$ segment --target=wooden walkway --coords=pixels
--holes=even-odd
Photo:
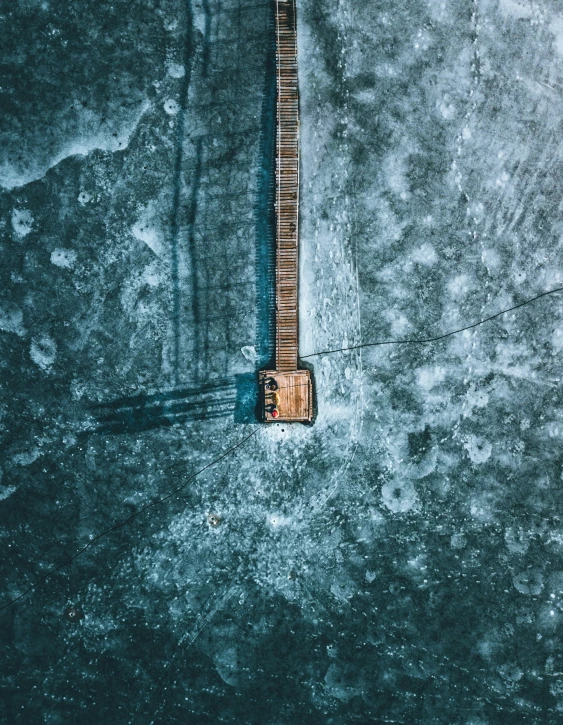
[[[298,256],[299,234],[298,224],[299,210],[299,99],[297,53],[297,33],[295,0],[275,0],[276,10],[277,117],[276,142],[276,320],[275,371],[261,371],[260,378],[263,406],[263,417],[266,422],[279,421],[311,421],[313,414],[313,401],[310,371],[298,369]]]
[[[277,72],[276,191],[276,240],[277,244],[276,259],[276,367],[279,372],[297,370],[298,354],[298,233],[299,197],[299,104],[295,0],[276,0],[276,50]]]

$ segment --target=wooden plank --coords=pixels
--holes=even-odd
[[[260,380],[265,422],[284,421],[311,421],[313,413],[312,398],[312,384],[309,370],[297,370],[298,355],[298,240],[299,192],[299,107],[295,0],[275,0],[276,4],[277,121],[276,138],[276,191],[275,202],[276,224],[276,289],[275,302],[276,324],[276,371],[260,371]],[[275,379],[275,389],[271,390],[269,381]]]
[[[276,219],[277,223],[276,318],[276,366],[279,371],[296,371],[298,358],[298,321],[297,304],[298,282],[298,240],[297,236],[299,203],[299,108],[295,0],[276,0],[277,119],[276,158]]]
[[[302,421],[310,421],[313,413],[312,406],[312,386],[309,371],[303,370],[297,370],[289,372],[267,371],[260,372],[260,385],[264,399],[264,418],[267,422]],[[277,416],[273,416],[268,410],[268,403],[275,402],[277,406]],[[270,390],[267,381],[275,380],[275,390]]]

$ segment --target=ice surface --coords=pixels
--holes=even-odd
[[[272,220],[274,127],[273,4],[231,0],[88,3],[17,2],[1,12],[3,54],[1,141],[0,433],[2,446],[0,494],[1,606],[88,543],[93,544],[3,613],[0,721],[15,724],[235,723],[335,725],[376,722],[434,725],[555,725],[563,716],[563,557],[561,360],[563,323],[561,295],[553,295],[436,343],[371,347],[306,358],[314,369],[318,413],[314,426],[257,425],[255,373],[272,360]],[[438,337],[563,284],[560,120],[563,115],[563,14],[552,1],[356,2],[298,0],[302,160],[301,171],[300,348],[302,356],[372,341]],[[144,512],[95,542],[94,536],[147,507]]]

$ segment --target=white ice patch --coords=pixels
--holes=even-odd
[[[531,537],[529,533],[525,531],[521,526],[517,528],[507,528],[504,535],[505,543],[509,551],[513,554],[525,554],[530,546]]]
[[[69,249],[57,248],[51,253],[50,259],[53,264],[60,267],[71,269],[74,267],[77,257],[77,255],[75,251]]]
[[[278,514],[270,514],[267,519],[270,526],[274,529],[278,529],[282,527],[288,526],[291,522],[291,518]]]
[[[521,284],[526,280],[527,276],[527,274],[525,270],[521,269],[517,269],[511,274],[513,281],[514,279],[515,284]]]
[[[504,171],[496,178],[495,183],[497,187],[504,188],[507,184],[510,179],[510,175],[505,171]]]
[[[505,16],[509,15],[517,19],[528,19],[532,17],[534,11],[533,9],[534,3],[523,2],[520,0],[500,0],[500,10]]]
[[[392,309],[384,310],[384,317],[390,322],[391,328],[391,333],[394,338],[398,338],[406,334],[411,327],[410,323],[404,315]]]
[[[253,364],[257,361],[257,354],[255,346],[248,346],[242,346],[241,351],[242,355],[250,362]]]
[[[395,193],[403,198],[403,195],[409,195],[410,187],[407,176],[407,172],[406,159],[396,154],[391,154],[383,160],[383,165],[387,186]]]
[[[39,448],[35,448],[29,451],[19,453],[12,456],[11,461],[16,465],[22,466],[26,466],[30,465],[39,458],[42,454]]]
[[[482,262],[489,271],[495,271],[500,267],[501,263],[501,259],[497,251],[493,249],[484,249],[481,255]]]
[[[381,496],[383,503],[388,509],[394,513],[404,513],[414,508],[418,502],[418,496],[415,488],[411,481],[406,480],[401,482],[393,481],[385,483],[382,487],[381,492]]]
[[[12,227],[15,235],[18,240],[22,240],[26,236],[32,231],[34,218],[29,210],[23,209],[19,210],[15,208],[12,212],[11,221]]]
[[[461,274],[454,277],[447,285],[449,291],[452,296],[457,299],[465,297],[472,288],[472,282],[468,275],[465,274]]]
[[[151,205],[144,210],[144,212],[133,226],[131,230],[136,239],[146,244],[154,253],[157,257],[162,258],[164,254],[164,247],[160,231],[153,225],[154,219],[154,213]]]
[[[442,117],[446,120],[452,120],[455,116],[456,110],[453,104],[446,102],[444,102],[439,105],[439,110]]]
[[[464,417],[468,417],[472,415],[474,408],[483,408],[487,406],[489,402],[489,395],[484,389],[476,389],[473,384],[466,393],[463,413]]]
[[[470,219],[472,218],[475,224],[479,224],[483,221],[485,213],[485,208],[483,202],[472,202],[474,203],[469,203],[466,212],[466,216]]]
[[[19,307],[9,301],[0,303],[0,330],[13,333],[21,337],[25,334],[26,330],[23,324],[23,314]]]
[[[536,596],[540,594],[544,587],[544,580],[542,574],[538,570],[532,569],[528,569],[514,576],[513,581],[514,586],[520,593],[531,596]]]
[[[373,89],[363,89],[358,91],[357,91],[352,94],[353,98],[360,103],[364,103],[369,104],[374,103],[375,93]]]
[[[173,99],[167,99],[164,103],[164,108],[165,112],[169,115],[175,115],[179,112],[180,108],[179,104]]]
[[[451,536],[450,543],[451,547],[455,549],[462,549],[466,546],[467,542],[465,536],[461,533],[456,533]]]
[[[563,348],[563,327],[559,327],[553,332],[552,337],[552,345],[555,351],[560,352]]]
[[[478,521],[481,525],[494,522],[495,506],[496,503],[492,492],[486,490],[471,497],[468,503],[471,516]]]
[[[466,450],[471,461],[476,464],[480,464],[485,462],[490,458],[492,451],[492,446],[490,442],[485,439],[479,438],[474,435],[469,435],[463,445]]]
[[[169,63],[167,67],[167,71],[169,76],[176,79],[179,79],[185,76],[185,69],[184,65],[177,63]]]
[[[141,279],[143,283],[147,284],[151,287],[156,287],[160,285],[163,281],[162,276],[156,265],[160,264],[155,261],[155,263],[147,265],[143,271]]]
[[[0,486],[0,501],[6,499],[10,496],[17,490],[15,486]]]
[[[47,335],[44,335],[33,338],[30,349],[30,357],[38,366],[44,370],[46,370],[54,363],[56,356],[56,344],[53,339]]]
[[[150,102],[145,102],[126,119],[104,119],[88,109],[83,107],[79,109],[80,116],[74,137],[66,141],[64,146],[47,157],[39,155],[40,148],[32,149],[27,158],[17,164],[7,161],[0,164],[0,186],[8,190],[26,185],[44,176],[48,170],[54,167],[67,158],[75,156],[85,156],[97,149],[105,151],[117,151],[126,149],[131,137],[144,114],[150,106]],[[78,108],[78,102],[74,105]]]
[[[431,266],[435,264],[438,259],[436,252],[434,248],[431,244],[427,243],[422,243],[412,254],[412,259],[416,262],[427,266]]]
[[[420,368],[416,371],[417,381],[418,385],[424,390],[429,391],[436,385],[444,381],[446,374],[445,368],[440,366],[435,366],[433,367],[424,367]]]

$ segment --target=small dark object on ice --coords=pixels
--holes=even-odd
[[[76,606],[71,605],[66,608],[64,612],[64,616],[68,621],[73,622],[78,622],[84,619],[84,613],[80,608]]]

